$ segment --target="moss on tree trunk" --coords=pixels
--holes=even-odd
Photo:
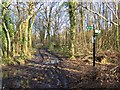
[[[75,1],[74,0],[70,0],[69,5],[69,9],[70,23],[70,41],[71,39],[70,44],[70,51],[71,59],[74,60],[75,58],[74,53],[75,55],[75,31],[76,33],[75,26]]]

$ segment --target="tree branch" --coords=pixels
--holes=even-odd
[[[94,11],[95,10],[90,9],[86,6],[84,6],[80,4],[77,6],[80,6],[93,13],[99,16],[104,19],[104,20],[113,24],[117,26],[118,26],[118,24],[112,21],[110,21],[104,17],[104,16],[99,13]]]
[[[105,0],[107,7],[110,9],[117,19],[118,19],[118,17],[116,13],[114,11],[109,5],[107,1]]]

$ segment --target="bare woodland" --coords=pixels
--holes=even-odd
[[[67,2],[58,1],[46,2],[39,1],[41,2],[20,2],[17,0],[14,2],[8,0],[4,0],[4,1],[0,3],[0,50],[2,59],[3,75],[3,84],[2,88],[34,88],[82,88],[86,88],[87,85],[89,89],[90,88],[119,88],[120,82],[120,0],[115,0],[108,2],[105,0],[97,2],[92,1],[88,2],[80,1],[82,2],[77,2],[74,0],[70,0]],[[92,66],[93,58],[93,44],[92,40],[93,34],[93,29],[88,28],[94,25],[94,30],[100,30],[100,33],[95,36],[96,38],[95,46],[96,50],[95,55],[96,53],[96,66],[94,67]],[[23,76],[21,76],[27,72],[30,72],[27,75],[31,77],[29,79]],[[18,80],[19,84],[15,84],[17,79],[17,75],[23,77]],[[44,74],[47,76],[42,77],[42,74]],[[60,81],[60,84],[55,84],[59,82],[57,81]],[[10,81],[12,83],[5,83]],[[109,79],[103,79],[107,77]],[[29,68],[34,67],[31,69]],[[52,75],[54,78],[53,80]],[[30,83],[33,82],[33,84]]]

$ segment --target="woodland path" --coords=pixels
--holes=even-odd
[[[6,88],[107,88],[119,88],[120,82],[120,73],[118,68],[118,70],[114,76],[114,71],[110,72],[116,66],[112,65],[101,65],[97,64],[96,67],[93,67],[91,63],[87,62],[84,62],[79,59],[74,61],[72,61],[67,58],[61,58],[59,57],[55,54],[51,52],[50,52],[46,49],[37,49],[36,53],[33,55],[35,56],[34,59],[30,60],[24,65],[20,65],[3,67],[3,78],[2,82],[3,90],[6,90]],[[115,76],[116,75],[118,76]]]
[[[55,55],[51,53],[46,49],[42,50],[41,49],[37,49],[36,53],[35,54],[35,58],[31,60],[28,61],[27,65],[17,66],[8,66],[7,68],[3,68],[3,88],[68,88],[68,82],[66,78],[65,77],[64,73],[62,73],[62,72],[58,67],[57,69],[58,64],[62,61],[60,58]]]

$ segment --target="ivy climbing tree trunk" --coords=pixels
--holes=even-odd
[[[119,41],[120,39],[120,0],[118,3],[118,25],[119,37]],[[120,45],[120,41],[119,44]],[[120,51],[120,48],[119,49]],[[119,46],[119,47],[120,47],[120,46]]]
[[[29,19],[28,24],[28,47],[30,52],[31,52],[32,49],[32,27],[35,20],[35,16],[31,17],[29,15],[28,21]],[[29,52],[29,56],[31,56],[31,53],[30,54]],[[32,21],[32,22],[31,23],[31,21]]]
[[[28,51],[28,24],[29,20],[27,18],[26,20],[23,24],[24,26],[23,31],[24,29],[23,36],[23,40],[24,46],[22,47],[24,47],[23,51],[24,49],[24,53],[27,57]]]
[[[35,20],[35,16],[36,16],[34,11],[35,7],[35,3],[33,2],[29,2],[29,8],[27,16],[28,14],[28,19],[27,17],[28,21],[27,25],[28,23],[27,27],[28,26],[27,28],[28,34],[28,43],[29,53],[28,54],[31,58],[32,45],[32,27]]]
[[[117,14],[116,24],[117,22],[118,26],[115,27],[117,27],[116,30],[116,34],[117,44],[117,48],[119,51],[120,47],[120,43],[119,40],[120,42],[119,37],[119,19],[118,18],[119,16]],[[119,10],[118,8],[120,7],[118,2],[116,2],[116,15]]]
[[[74,0],[70,0],[69,5],[69,9],[70,23],[70,40],[71,38],[70,45],[70,51],[71,59],[74,60],[75,58],[74,53],[75,55],[75,31],[76,33],[75,26],[75,1]]]
[[[83,22],[84,16],[84,12],[82,7],[81,6],[79,12],[81,16],[80,23],[80,27],[82,32],[83,31],[83,27],[84,23]],[[82,6],[83,3],[84,2],[80,2]]]
[[[32,30],[30,20],[31,22],[31,17],[29,15],[28,20],[28,43],[29,51],[32,47],[32,39],[31,41],[32,34]]]

